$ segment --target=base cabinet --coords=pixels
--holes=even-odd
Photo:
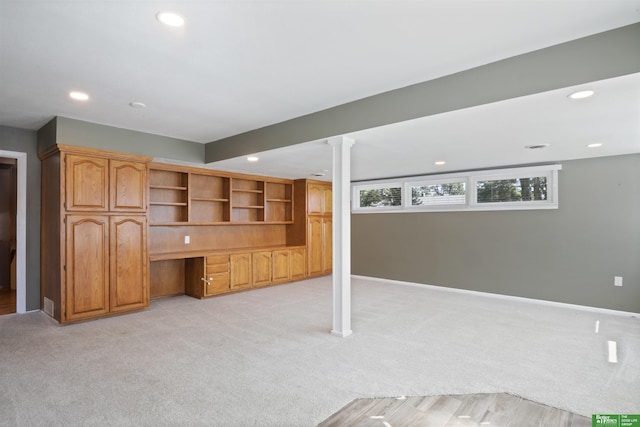
[[[149,303],[148,274],[147,239],[147,221],[146,216],[139,215],[135,216],[110,216],[110,278],[109,282],[110,296],[110,312],[117,312],[131,310],[146,307]]]
[[[189,258],[185,259],[185,294],[197,298],[203,298],[239,290],[254,288],[304,279],[306,275],[306,248],[289,248],[258,251],[246,253],[214,254],[202,257]]]
[[[185,293],[190,296],[200,298],[225,293],[230,291],[230,259],[229,255],[216,255],[204,257],[185,259]]]
[[[65,309],[62,320],[75,320],[94,317],[110,313],[130,310],[147,306],[149,302],[147,271],[146,234],[146,217],[141,215],[134,216],[76,215],[67,215],[66,220],[66,288]]]
[[[315,216],[308,217],[308,225],[307,244],[309,255],[308,271],[309,275],[322,275],[329,274],[332,270],[332,219],[325,216]]]
[[[252,287],[252,270],[251,253],[246,254],[236,254],[230,255],[230,289],[236,290],[250,288]]]
[[[253,286],[256,287],[266,286],[272,283],[272,251],[263,251],[261,252],[256,252],[252,253],[252,266]]]
[[[108,216],[90,215],[68,215],[66,219],[66,257],[67,263],[65,267],[66,275],[66,290],[65,307],[62,316],[62,320],[75,320],[103,315],[109,312],[109,220]]]

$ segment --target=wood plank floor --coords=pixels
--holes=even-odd
[[[16,312],[16,290],[6,290],[2,289],[4,290],[0,290],[0,315],[14,313]]]
[[[515,426],[522,427],[534,426],[539,427],[591,427],[592,423],[589,418],[548,406],[506,393],[498,394],[476,394],[406,397],[368,398],[354,400],[322,423],[317,427],[344,427],[348,426],[371,427],[460,427],[474,426],[511,427]]]

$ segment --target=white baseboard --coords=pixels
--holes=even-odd
[[[382,282],[393,284],[423,288],[439,291],[466,294],[486,297],[505,300],[516,301],[535,304],[560,307],[592,312],[610,315],[628,317],[640,317],[640,313],[629,312],[602,308],[551,301],[543,300],[499,294],[477,291],[439,286],[380,278],[357,275],[350,276],[355,279],[359,279]]]

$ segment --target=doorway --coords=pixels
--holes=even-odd
[[[15,233],[16,237],[15,250],[15,255],[12,262],[15,267],[15,313],[26,313],[26,246],[27,202],[27,153],[3,150],[0,150],[0,158],[4,158],[16,161],[16,172],[15,213]]]
[[[16,226],[17,220],[16,214],[17,190],[17,159],[0,157],[0,314],[16,313],[16,288],[17,284],[16,275],[16,262],[17,240]]]

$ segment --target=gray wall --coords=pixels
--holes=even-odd
[[[27,190],[26,247],[26,310],[36,310],[40,308],[40,191],[40,162],[37,156],[37,133],[33,131],[0,126],[0,150],[27,153]]]
[[[563,169],[559,173],[559,210],[430,213],[352,214],[352,274],[360,275],[589,306],[640,313],[640,154],[563,162]],[[614,275],[624,276],[624,287],[613,287]]]
[[[204,144],[178,139],[108,126],[62,117],[56,117],[39,131],[38,150],[42,151],[52,144],[62,144],[155,157],[189,162],[204,165]]]

